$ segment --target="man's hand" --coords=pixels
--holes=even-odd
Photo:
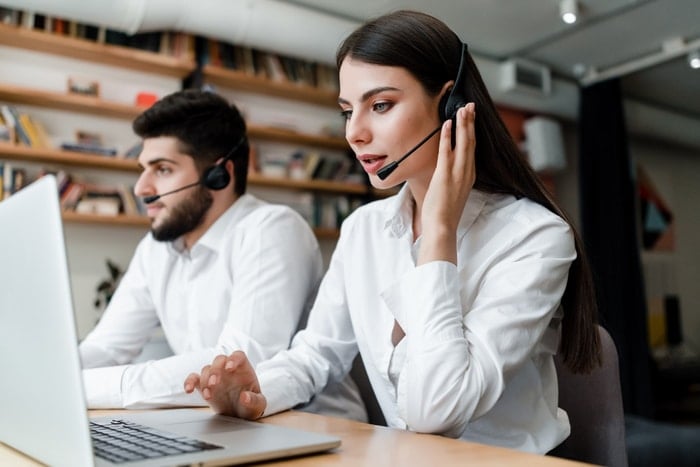
[[[192,393],[196,389],[200,394],[217,413],[235,416],[241,418],[253,420],[261,417],[266,407],[266,399],[261,393],[256,373],[243,351],[235,351],[230,356],[220,355],[213,360],[212,364],[203,367],[200,374],[192,373],[185,379],[184,388],[187,393]]]

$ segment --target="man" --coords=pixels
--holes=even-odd
[[[243,350],[257,363],[288,347],[292,336],[313,299],[322,271],[322,261],[317,241],[307,223],[287,206],[268,204],[246,193],[249,148],[244,120],[236,108],[214,93],[189,90],[168,95],[135,119],[133,129],[144,141],[138,160],[143,170],[133,190],[146,204],[152,231],[141,240],[129,267],[98,325],[80,345],[87,399],[89,408],[146,408],[205,404],[200,398],[185,393],[181,383],[188,374],[200,369],[218,354]],[[355,386],[351,383],[330,388],[328,393],[334,410],[315,409],[327,413],[350,411],[348,416],[363,419],[365,415]],[[142,350],[156,327],[160,325],[175,356],[139,364],[130,363]]]

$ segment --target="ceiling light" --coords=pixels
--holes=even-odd
[[[560,14],[563,21],[568,24],[572,24],[577,21],[578,13],[578,6],[576,0],[561,0],[560,5]]]
[[[696,50],[689,53],[687,59],[688,57],[688,63],[691,68],[696,69],[700,69],[700,50]]]

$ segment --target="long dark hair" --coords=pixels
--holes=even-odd
[[[589,372],[601,362],[601,346],[596,326],[597,318],[597,305],[590,268],[579,236],[567,217],[554,201],[509,134],[471,56],[466,54],[467,77],[464,92],[468,100],[475,103],[478,116],[475,123],[477,145],[475,154],[476,172],[475,188],[484,192],[510,194],[518,198],[525,197],[545,207],[565,220],[572,228],[577,256],[570,269],[568,282],[562,299],[564,315],[560,348],[565,364],[573,371],[579,373]],[[429,95],[436,96],[448,80],[456,79],[462,54],[462,43],[459,37],[439,19],[420,12],[401,10],[377,18],[365,24],[348,36],[338,49],[336,58],[338,69],[346,57],[377,65],[401,67],[407,70],[420,82]]]

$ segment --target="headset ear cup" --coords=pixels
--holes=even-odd
[[[449,100],[449,96],[451,95],[451,90],[445,93],[442,97],[439,104],[438,108],[439,116],[441,122],[445,122],[448,118],[447,108]]]
[[[212,190],[220,190],[226,187],[230,181],[229,173],[227,172],[224,164],[217,164],[205,170],[202,179],[202,184],[206,187]]]

